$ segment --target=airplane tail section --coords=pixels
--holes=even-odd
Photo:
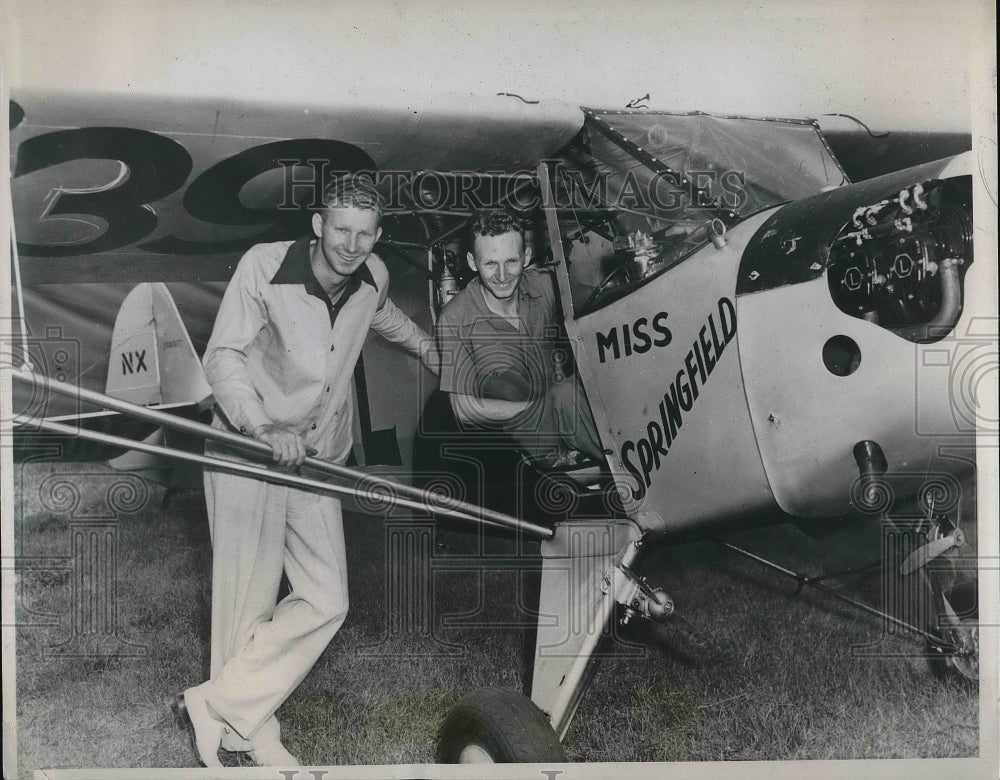
[[[211,398],[211,392],[198,357],[172,297],[164,283],[140,283],[128,294],[120,307],[114,328],[105,391],[107,395],[141,405],[163,407],[196,406],[205,409]],[[164,484],[200,483],[200,476],[182,478],[159,457],[132,450],[108,461],[109,465],[119,470],[140,471],[148,478]],[[149,443],[165,443],[165,431],[157,428],[144,440]],[[186,443],[185,448],[194,448],[196,444]]]
[[[130,292],[121,305],[114,327],[105,394],[142,405],[181,404],[203,404],[212,393],[205,378],[201,365],[176,306],[164,283],[141,283]]]

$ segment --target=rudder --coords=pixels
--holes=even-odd
[[[108,395],[141,405],[180,404],[203,404],[210,398],[211,390],[204,376],[201,364],[175,304],[164,283],[140,283],[127,295],[120,308],[114,326],[105,391]]]

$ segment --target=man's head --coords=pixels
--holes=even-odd
[[[319,241],[319,252],[313,252],[320,273],[328,276],[332,272],[334,281],[349,276],[363,264],[371,253],[381,234],[380,221],[382,214],[382,201],[380,195],[368,178],[357,176],[349,176],[333,180],[324,190],[322,210],[313,215],[312,223],[313,231]]]
[[[523,269],[530,262],[531,249],[525,246],[525,237],[523,224],[515,214],[506,210],[481,211],[475,216],[472,226],[472,251],[467,254],[468,265],[477,272],[484,287],[495,298],[502,300],[511,298],[516,292]]]

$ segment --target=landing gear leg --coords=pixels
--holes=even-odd
[[[564,738],[587,685],[592,667],[592,656],[599,642],[606,634],[617,603],[627,603],[636,586],[628,571],[638,552],[641,534],[637,526],[628,521],[606,522],[592,524],[577,522],[557,527],[556,537],[542,545],[543,567],[531,699],[538,707],[548,713],[553,728],[560,739]]]
[[[557,526],[554,538],[542,544],[543,565],[531,700],[513,691],[486,689],[472,693],[449,713],[439,733],[438,760],[442,762],[476,763],[566,761],[560,742],[565,736],[593,670],[592,656],[599,641],[604,637],[617,603],[631,603],[639,589],[629,567],[637,554],[641,532],[629,521],[589,523],[577,521]]]

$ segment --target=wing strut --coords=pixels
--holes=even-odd
[[[20,270],[19,253],[17,245],[16,232],[11,200],[7,200],[8,211],[6,215],[9,224],[11,253],[18,308],[18,317],[22,346],[22,352],[24,363],[23,367],[32,370],[28,349],[27,332],[21,276]]]
[[[935,645],[941,645],[940,636],[920,628],[861,601],[850,597],[822,583],[821,580],[837,575],[832,574],[815,577],[810,577],[783,567],[735,545],[720,540],[716,540],[718,544],[734,552],[757,562],[781,574],[796,580],[799,584],[799,590],[804,586],[812,587],[843,602],[874,616],[882,618],[906,630],[911,631],[928,639]]]
[[[550,539],[554,532],[549,528],[447,496],[351,469],[319,458],[307,457],[302,467],[353,482],[356,488],[277,473],[263,466],[251,467],[252,471],[234,468],[245,464],[172,449],[53,422],[25,415],[15,415],[15,423],[21,427],[31,426],[69,436],[74,436],[121,448],[147,452],[189,462],[243,472],[265,479],[330,492],[354,495],[392,505],[398,505],[481,524],[487,524],[521,532],[538,539]],[[117,411],[127,415],[193,436],[214,441],[271,458],[271,450],[268,445],[246,436],[221,430],[198,422],[140,406],[76,386],[69,385],[23,369],[12,369],[12,376],[37,388]]]

